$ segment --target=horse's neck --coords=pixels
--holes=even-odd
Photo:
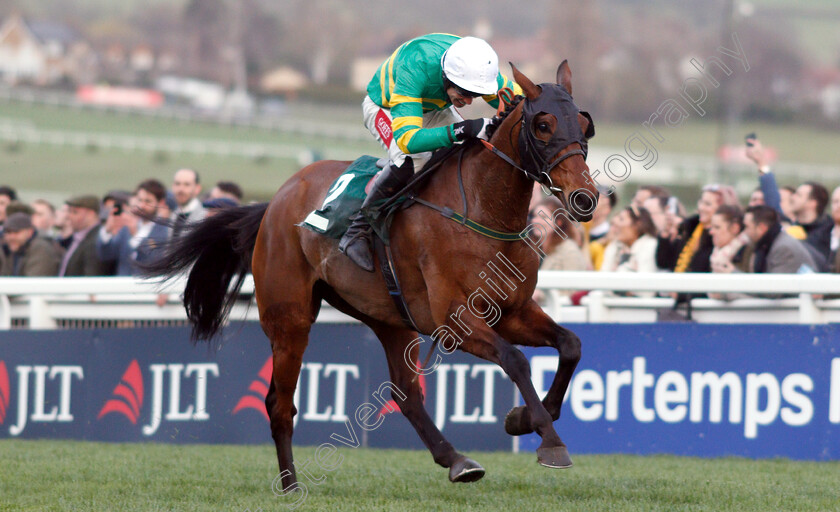
[[[485,149],[471,154],[472,158],[465,158],[462,169],[465,189],[469,206],[469,217],[494,229],[513,232],[522,231],[527,225],[528,209],[533,189],[533,182],[493,153]]]

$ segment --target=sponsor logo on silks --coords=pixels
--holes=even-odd
[[[383,110],[380,109],[375,118],[375,127],[380,137],[386,146],[391,145],[393,134],[390,120]]]
[[[0,361],[0,424],[4,423],[10,399],[10,387],[7,369],[4,361]]]
[[[252,381],[248,389],[248,394],[242,396],[233,410],[231,414],[235,414],[244,409],[254,409],[260,412],[264,416],[266,420],[269,420],[265,405],[265,399],[267,395],[272,375],[273,367],[272,363],[273,359],[270,355],[259,372],[257,378]]]
[[[384,416],[391,413],[401,411],[399,404],[393,399],[391,399],[379,410],[378,417]],[[418,378],[423,402],[425,405],[426,394],[426,382],[425,375],[420,374]],[[421,364],[419,360],[417,360],[416,365],[417,368],[422,368]]]
[[[96,418],[99,419],[110,413],[117,413],[122,415],[129,419],[132,424],[136,424],[143,404],[144,391],[142,374],[140,368],[135,358],[129,365],[111,394],[112,398],[108,399]]]

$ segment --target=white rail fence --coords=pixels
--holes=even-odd
[[[546,271],[539,274],[538,285],[549,298],[546,310],[557,322],[638,323],[656,322],[660,311],[672,308],[675,300],[664,296],[646,298],[619,295],[623,292],[694,293],[740,293],[758,295],[785,295],[785,298],[742,298],[730,301],[696,298],[691,301],[693,321],[709,323],[787,323],[818,324],[840,322],[840,275],[816,274],[749,274],[737,275],[656,273],[648,274]],[[102,277],[98,278],[0,278],[0,329],[20,328],[43,329],[90,327],[132,327],[158,325],[186,325],[186,318],[180,297],[185,281],[177,280],[166,285],[127,277]],[[230,319],[256,321],[258,314],[252,297],[254,281],[249,277],[242,290],[243,296],[234,306]],[[356,322],[324,303],[318,322]],[[579,305],[572,305],[568,297],[559,294],[556,290],[590,290]]]

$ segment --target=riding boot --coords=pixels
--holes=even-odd
[[[362,211],[370,209],[373,204],[384,199],[391,197],[405,186],[414,174],[414,167],[411,158],[406,158],[404,165],[399,167],[390,162],[385,167],[380,175],[374,182],[371,190],[364,202],[361,211],[351,218],[352,222],[339,244],[339,251],[345,254],[357,265],[369,272],[373,272],[374,268],[371,249],[372,229]]]

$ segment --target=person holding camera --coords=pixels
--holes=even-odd
[[[824,213],[829,202],[829,194],[826,188],[818,182],[810,181],[801,184],[790,197],[790,208],[787,215],[782,207],[782,200],[778,186],[769,166],[769,159],[761,143],[753,132],[745,137],[746,155],[758,167],[760,187],[763,194],[764,204],[774,209],[779,215],[780,222],[785,226],[791,225],[785,230],[798,239],[804,239],[809,244],[807,248],[816,261],[818,271],[827,271],[831,251],[830,246],[831,234],[834,224],[831,218]]]
[[[166,197],[166,190],[164,185],[156,179],[149,179],[139,183],[133,196],[119,196],[106,211],[107,216],[100,230],[96,243],[97,256],[101,261],[116,264],[116,275],[125,276],[133,275],[136,270],[136,264],[149,261],[155,258],[160,248],[169,235],[167,226],[153,221]]]

